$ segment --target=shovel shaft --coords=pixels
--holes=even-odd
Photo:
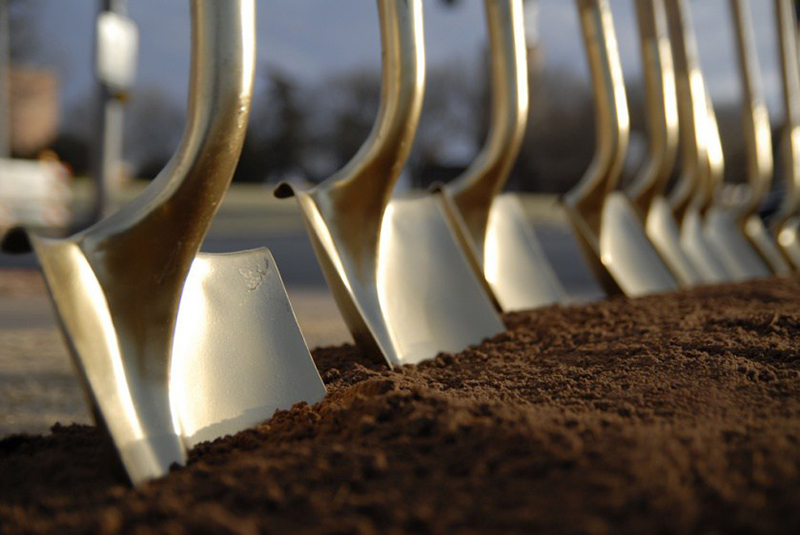
[[[689,6],[687,0],[667,0],[666,4],[676,77],[682,160],[681,174],[669,197],[670,204],[678,221],[681,221],[691,201],[703,203],[709,186],[709,160],[708,147],[711,124],[709,120],[711,111],[700,65]]]
[[[425,80],[425,61],[422,4],[421,0],[378,0],[383,55],[381,100],[378,115],[370,135],[353,158],[340,170],[320,185],[319,190],[327,190],[333,198],[366,212],[358,215],[357,220],[380,220],[389,202],[395,184],[408,158],[417,128],[424,94]]]
[[[487,139],[479,155],[462,175],[444,187],[459,211],[473,239],[481,248],[485,238],[491,205],[494,198],[502,189],[518,155],[524,135],[527,121],[529,100],[527,63],[522,0],[485,0],[485,7],[491,56],[492,109],[490,127]]]
[[[736,31],[736,42],[743,89],[743,115],[745,148],[747,160],[747,180],[751,189],[751,196],[742,213],[743,218],[753,214],[758,208],[765,195],[769,192],[773,170],[772,141],[768,111],[762,94],[760,76],[751,19],[749,0],[730,0],[731,10]]]
[[[663,0],[636,0],[636,7],[641,53],[643,62],[649,149],[647,159],[640,173],[634,180],[628,192],[632,202],[641,214],[645,215],[648,211],[653,199],[664,191],[674,166],[677,153],[679,132],[675,75],[666,22],[666,14]]]
[[[593,161],[579,183],[565,195],[565,202],[583,217],[589,230],[599,232],[601,212],[605,196],[616,187],[626,155],[629,133],[629,118],[623,76],[610,6],[608,0],[576,0],[578,8],[584,42],[587,53],[593,87],[595,115],[596,147]]]
[[[794,4],[791,0],[775,0],[775,11],[779,42],[781,76],[785,114],[785,123],[782,135],[782,148],[785,195],[778,212],[773,220],[773,228],[777,229],[781,226],[800,209],[800,70],[798,66],[798,53],[797,22],[795,17]]]

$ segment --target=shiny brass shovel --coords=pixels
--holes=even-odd
[[[615,190],[626,154],[629,132],[629,118],[618,48],[608,0],[577,0],[594,89],[597,147],[593,162],[580,182],[564,196],[563,203],[572,226],[599,283],[610,294],[624,293],[631,296],[643,295],[676,289],[678,284],[661,257],[649,241],[636,211],[625,194]]]
[[[268,252],[264,250],[226,256],[195,254],[232,176],[240,152],[251,101],[255,48],[253,0],[220,1],[192,0],[192,59],[188,121],[179,150],[158,177],[137,199],[109,218],[65,241],[30,236],[37,253],[64,333],[99,426],[107,428],[134,485],[166,473],[172,463],[183,463],[187,445],[237,429],[256,412],[262,419],[272,414],[262,407],[281,395],[284,403],[294,398],[281,390],[267,396],[260,393],[267,387],[291,385],[297,369],[286,375],[285,363],[258,364],[268,346],[254,330],[265,328],[258,321],[274,320],[283,331],[277,347],[297,349],[294,360],[311,360],[291,315]],[[280,302],[278,307],[266,304],[265,293]],[[307,387],[300,395],[313,396]],[[318,376],[315,369],[305,377]]]
[[[288,184],[281,184],[275,192],[278,197],[296,196],[305,218],[307,229],[324,274],[340,309],[356,341],[376,351],[391,366],[414,363],[433,357],[440,352],[454,352],[502,331],[504,327],[488,293],[456,241],[441,204],[435,196],[427,194],[406,198],[391,198],[392,189],[408,157],[418,122],[424,90],[424,47],[421,0],[378,0],[383,52],[383,84],[378,118],[368,139],[351,161],[342,170],[308,191],[296,191]]]
[[[508,311],[533,308],[564,300],[565,293],[539,243],[518,196],[512,193],[500,194],[517,157],[523,139],[528,113],[528,77],[522,0],[485,0],[485,6],[492,61],[492,109],[490,129],[482,151],[464,174],[439,189],[444,206],[461,245],[475,263],[479,276],[485,279],[501,310]]]
[[[721,181],[724,167],[716,119],[704,82],[691,21],[691,14],[686,0],[666,0],[665,5],[676,77],[677,98],[682,160],[681,173],[668,198],[657,206],[658,218],[666,222],[661,224],[665,227],[673,220],[679,229],[679,244],[703,283],[717,283],[727,281],[732,278],[723,261],[708,238],[705,217],[714,192]]]
[[[701,276],[681,246],[679,227],[665,193],[666,188],[676,160],[679,138],[679,117],[676,90],[676,79],[671,50],[665,9],[663,0],[636,1],[636,8],[644,75],[649,148],[648,157],[640,173],[628,189],[629,197],[644,221],[646,233],[682,287],[690,287],[702,282]]]
[[[778,31],[783,98],[786,117],[782,138],[783,173],[785,177],[785,196],[770,225],[780,247],[796,269],[800,269],[800,91],[800,73],[798,69],[797,38],[797,23],[794,8],[794,3],[789,0],[775,0],[776,19]]]
[[[751,190],[751,198],[741,214],[741,221],[745,234],[774,274],[786,276],[792,272],[790,266],[757,212],[765,196],[769,193],[773,174],[773,162],[772,139],[768,113],[761,90],[760,75],[750,12],[750,0],[730,0],[737,36],[737,46],[745,100],[745,145],[748,164],[747,175]]]
[[[736,30],[737,49],[744,94],[745,146],[748,162],[747,176],[750,196],[746,202],[728,205],[715,201],[708,210],[707,220],[709,241],[724,258],[726,267],[737,280],[769,276],[774,272],[764,260],[775,255],[768,252],[769,246],[764,238],[766,231],[755,213],[764,195],[768,192],[772,171],[771,136],[767,113],[760,91],[752,32],[749,23],[749,4],[731,0],[731,8]]]

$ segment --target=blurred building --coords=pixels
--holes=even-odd
[[[36,156],[38,152],[49,145],[55,138],[58,132],[59,106],[58,92],[59,80],[54,71],[40,68],[25,66],[16,66],[11,68],[10,79],[10,106],[11,148],[13,154],[24,157]]]

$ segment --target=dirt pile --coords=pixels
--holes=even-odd
[[[507,317],[509,331],[457,355],[444,354],[425,364],[389,372],[371,364],[352,347],[318,349],[313,353],[331,394],[320,405],[280,412],[260,427],[194,449],[188,466],[134,491],[113,479],[94,428],[57,426],[48,437],[12,437],[0,442],[0,524],[3,532],[260,533],[666,533],[800,533],[800,278],[705,288],[636,300],[621,299],[574,307],[553,307]]]

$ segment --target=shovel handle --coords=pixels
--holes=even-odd
[[[593,87],[595,115],[596,143],[594,158],[581,180],[564,196],[564,202],[581,214],[591,229],[599,233],[602,207],[607,194],[615,189],[622,170],[629,138],[629,117],[622,70],[609,0],[576,0],[588,59]]]
[[[751,195],[742,212],[742,217],[749,216],[757,210],[764,196],[769,192],[773,171],[772,139],[768,113],[761,87],[761,79],[752,25],[749,0],[730,0],[731,11],[736,32],[736,41],[743,92],[743,112],[745,149],[747,160],[747,179],[751,189]]]
[[[709,161],[708,154],[710,105],[700,65],[690,8],[687,0],[666,0],[666,9],[676,77],[682,162],[680,177],[669,195],[669,201],[677,221],[681,221],[691,201],[702,203],[707,192],[709,180]]]
[[[676,160],[679,137],[679,130],[675,76],[666,20],[664,0],[636,0],[636,10],[644,77],[649,148],[648,157],[639,175],[635,178],[628,191],[634,205],[643,216],[648,212],[653,199],[665,190]]]
[[[490,44],[491,62],[492,106],[489,132],[485,144],[477,157],[463,174],[442,188],[455,204],[476,244],[483,244],[491,206],[493,199],[502,189],[517,158],[523,139],[527,122],[529,102],[528,75],[522,0],[487,0],[484,3]]]
[[[797,23],[793,2],[789,0],[775,0],[775,12],[779,43],[781,76],[785,114],[785,123],[782,136],[783,173],[785,178],[786,192],[778,212],[773,221],[773,228],[777,229],[781,226],[800,209],[800,70],[798,66],[798,46]]]

